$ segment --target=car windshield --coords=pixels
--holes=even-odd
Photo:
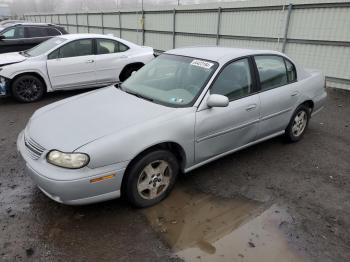
[[[28,56],[38,56],[44,54],[65,41],[66,41],[66,39],[58,37],[54,37],[32,48],[25,52]]]
[[[134,75],[124,82],[120,87],[125,91],[144,98],[167,106],[176,107],[182,107],[191,106],[199,95],[203,88],[218,66],[216,62],[200,59],[175,55],[163,54],[144,66]]]

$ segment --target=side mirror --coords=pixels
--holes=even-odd
[[[4,40],[6,37],[4,35],[0,35],[0,40]]]
[[[228,97],[222,95],[216,94],[212,94],[208,97],[207,102],[207,106],[211,108],[212,107],[227,107],[229,105],[229,101]]]
[[[131,74],[131,76],[135,75],[137,71],[133,71]]]

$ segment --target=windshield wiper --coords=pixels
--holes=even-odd
[[[26,57],[30,57],[30,55],[26,52],[28,51],[21,51],[18,53]]]
[[[142,95],[137,93],[131,92],[121,88],[121,90],[123,90],[125,92],[135,96],[139,98],[153,102],[153,99]]]

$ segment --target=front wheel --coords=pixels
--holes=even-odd
[[[175,183],[179,170],[177,159],[171,152],[164,150],[157,150],[148,153],[136,160],[136,161],[131,167],[126,175],[125,180],[123,184],[122,193],[130,203],[137,207],[146,207],[154,205],[164,199],[171,191]]]
[[[310,108],[305,105],[300,105],[296,110],[293,115],[289,124],[286,130],[285,131],[285,135],[286,139],[290,142],[296,142],[300,140],[303,136],[308,125],[310,117]]]
[[[41,99],[45,92],[45,86],[43,82],[37,77],[32,75],[23,75],[14,80],[12,84],[12,95],[17,101],[27,103],[33,102],[37,101]]]

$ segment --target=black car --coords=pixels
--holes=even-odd
[[[11,24],[2,28],[0,26],[0,53],[4,53],[11,52],[21,51],[29,49],[50,38],[58,35],[67,34],[66,30],[62,27],[57,25],[42,23],[14,23],[16,24]]]

